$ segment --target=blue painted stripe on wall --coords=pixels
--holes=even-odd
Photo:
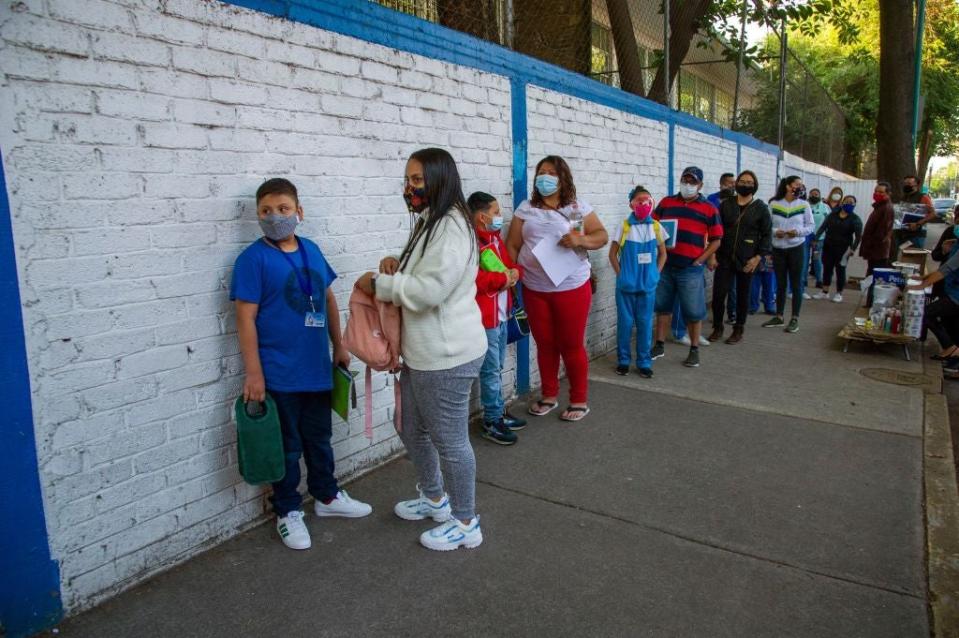
[[[514,76],[511,80],[511,122],[513,157],[513,210],[528,196],[528,139],[526,82]],[[529,338],[525,337],[516,343],[516,391],[518,395],[526,394],[530,388],[530,347]],[[522,303],[522,286],[517,287]]]
[[[0,622],[8,637],[29,636],[56,623],[62,616],[59,569],[50,554],[39,476],[28,369],[9,203],[0,152],[0,298],[3,302],[3,310],[0,314],[0,341],[3,345],[3,353],[0,357],[0,398],[3,404],[3,422],[0,428],[0,537],[2,544],[0,560]]]
[[[282,17],[392,48],[503,75],[510,78],[521,78],[530,84],[561,92],[635,115],[675,124],[770,153],[779,152],[776,147],[745,134],[729,130],[687,114],[669,109],[664,106],[559,67],[451,29],[384,7],[369,0],[223,0],[231,4]]]

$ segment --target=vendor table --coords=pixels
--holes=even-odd
[[[849,321],[839,332],[838,336],[845,340],[843,352],[848,352],[849,343],[853,341],[870,342],[879,344],[886,343],[901,344],[906,361],[911,361],[909,345],[919,340],[918,339],[904,334],[895,334],[873,329],[869,330],[856,324],[855,318],[868,319],[868,309],[859,307]]]

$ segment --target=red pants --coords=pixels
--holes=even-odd
[[[559,365],[561,356],[570,382],[570,403],[586,403],[588,395],[588,359],[584,343],[585,333],[592,295],[590,285],[587,281],[581,287],[569,291],[546,293],[524,289],[523,296],[532,335],[537,345],[537,360],[541,377],[543,397],[557,397],[559,392]]]

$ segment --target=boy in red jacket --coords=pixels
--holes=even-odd
[[[478,191],[469,197],[467,202],[472,214],[477,236],[481,262],[476,281],[477,291],[476,299],[481,312],[488,343],[488,349],[480,373],[481,398],[484,409],[483,437],[499,445],[512,445],[518,439],[513,430],[522,428],[526,422],[511,417],[505,412],[501,383],[501,374],[505,361],[507,345],[507,322],[512,306],[512,295],[510,289],[521,279],[521,269],[511,261],[500,235],[503,219],[498,202],[492,195]]]

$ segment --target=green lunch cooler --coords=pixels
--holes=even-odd
[[[237,451],[239,470],[245,482],[254,485],[272,483],[281,480],[285,475],[285,458],[281,428],[276,405],[273,399],[267,394],[263,403],[252,402],[245,403],[242,397],[238,397],[234,406],[237,425]]]

